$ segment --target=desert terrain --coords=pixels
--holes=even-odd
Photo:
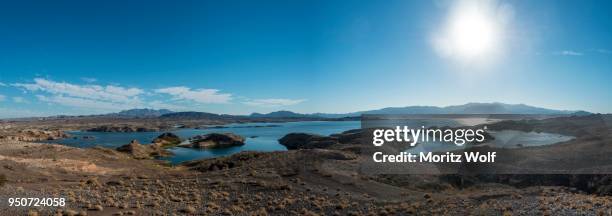
[[[142,151],[120,151],[104,148],[78,148],[35,142],[41,140],[63,138],[65,130],[97,127],[103,125],[95,121],[60,124],[41,120],[13,123],[4,122],[0,144],[0,211],[5,215],[612,215],[612,175],[578,174],[474,175],[468,174],[444,175],[414,175],[370,174],[361,172],[360,167],[366,158],[361,152],[368,147],[361,142],[361,129],[330,136],[302,135],[299,139],[283,141],[290,150],[277,152],[244,152],[225,157],[192,161],[174,165],[153,158],[141,157]],[[568,117],[520,122],[502,122],[489,125],[493,127],[555,132],[576,136],[574,140],[554,145],[505,151],[520,154],[548,154],[552,152],[577,158],[612,151],[612,136],[609,115],[594,115],[582,117]],[[11,197],[66,197],[66,207],[10,207],[6,200]],[[593,168],[591,164],[575,164],[577,170]],[[178,121],[158,123],[164,125],[183,124]],[[529,167],[530,161],[520,161],[521,166]],[[609,157],[602,159],[601,164],[608,164]],[[134,144],[133,149],[139,149],[141,144]]]

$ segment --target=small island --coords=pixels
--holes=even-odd
[[[178,145],[179,147],[196,148],[202,149],[215,148],[223,148],[237,146],[241,146],[245,144],[245,138],[239,135],[231,133],[211,133],[204,135],[200,135],[190,138],[187,143],[182,144]]]

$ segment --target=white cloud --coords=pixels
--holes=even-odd
[[[227,93],[219,93],[219,90],[215,89],[195,89],[193,90],[187,87],[181,86],[172,87],[157,89],[154,91],[157,93],[167,94],[173,96],[173,100],[189,100],[194,101],[200,103],[212,103],[210,104],[228,103],[232,99],[232,95]]]
[[[37,99],[41,101],[51,103],[59,104],[67,106],[83,108],[98,110],[111,111],[117,111],[135,108],[138,105],[133,104],[113,103],[113,102],[93,100],[91,99],[72,97],[68,97],[60,95],[50,96],[51,97],[40,95],[36,95]]]
[[[0,82],[0,83],[0,87],[8,86],[4,83],[2,82]]]
[[[562,50],[564,51],[559,51],[554,53],[555,55],[572,56],[580,56],[585,55],[581,52],[580,52],[569,50]]]
[[[16,83],[11,85],[24,89],[26,91],[46,93],[46,95],[37,95],[37,98],[42,101],[52,103],[68,106],[88,108],[104,110],[114,110],[138,107],[143,103],[138,97],[145,92],[138,88],[129,88],[112,85],[103,86],[99,85],[80,85],[63,82],[57,82],[50,80],[40,78],[36,78],[33,83]]]
[[[275,107],[286,106],[295,105],[301,103],[305,101],[305,99],[255,99],[251,100],[247,100],[242,103],[250,106],[269,107]]]
[[[13,84],[14,86],[23,88],[30,91],[41,91],[56,95],[61,95],[88,99],[108,101],[118,103],[124,103],[137,100],[137,96],[143,93],[143,90],[136,88],[127,88],[110,85],[105,86],[95,85],[79,85],[62,82],[57,82],[40,78],[36,78],[33,83],[24,84],[20,83]]]
[[[28,102],[25,98],[21,97],[14,97],[12,98],[15,103],[26,103]]]
[[[21,87],[29,91],[41,91],[56,95],[62,95],[74,97],[115,102],[128,102],[134,100],[139,95],[143,93],[143,90],[136,88],[127,88],[110,85],[105,86],[95,85],[77,85],[64,82],[56,82],[49,80],[39,78],[35,78],[33,83],[27,84],[17,83],[12,85],[17,87]]]
[[[129,109],[138,108],[171,109],[169,110],[182,111],[192,109],[196,107],[200,104],[226,104],[235,99],[233,95],[216,89],[194,89],[184,86],[176,86],[164,88],[146,90],[138,88],[130,88],[115,84],[111,85],[83,84],[79,84],[64,82],[59,82],[43,78],[37,78],[29,83],[14,83],[9,85],[22,89],[26,92],[32,92],[35,96],[36,100],[46,103],[74,107],[97,112],[111,112]],[[246,105],[260,107],[276,107],[296,105],[307,100],[304,99],[284,99],[280,98],[258,99],[238,98],[237,100]],[[28,101],[22,97],[11,97],[12,101],[19,103],[27,103]],[[6,100],[5,96],[0,95],[0,100]]]

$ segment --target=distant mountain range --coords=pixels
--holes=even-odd
[[[285,110],[272,112],[264,114],[260,113],[253,113],[249,115],[233,115],[191,111],[183,112],[176,112],[166,109],[134,109],[126,110],[115,113],[96,115],[82,115],[76,116],[62,115],[43,117],[17,118],[22,120],[35,119],[42,119],[89,118],[109,117],[114,118],[157,118],[185,120],[192,119],[203,119],[220,120],[235,119],[246,120],[256,118],[267,119],[276,118],[286,118],[300,120],[313,120],[331,118],[345,118],[352,119],[363,114],[532,114],[555,115],[589,115],[594,113],[578,110],[557,110],[531,106],[523,104],[487,103],[468,103],[466,104],[442,107],[430,106],[421,106],[389,107],[380,109],[348,113],[333,114],[327,113],[321,113],[303,114]]]
[[[353,113],[353,115],[368,114],[571,114],[581,112],[587,113],[589,112],[580,111],[558,110],[536,107],[523,104],[486,103],[466,103],[468,104],[442,107],[427,106],[392,107],[375,110]]]
[[[220,119],[240,118],[244,118],[245,116],[232,115],[222,114],[216,114],[212,113],[202,112],[186,111],[188,112],[174,112],[166,114],[160,116],[160,118],[171,119],[215,119],[222,120]]]
[[[548,115],[557,114],[587,115],[592,113],[584,111],[558,110],[536,107],[523,104],[485,103],[468,103],[466,104],[442,107],[430,106],[391,107],[374,110],[340,114],[317,113],[309,114],[303,114],[285,110],[272,112],[266,114],[258,113],[253,113],[247,116],[218,114],[203,112],[175,112],[165,109],[156,110],[154,109],[134,109],[122,111],[117,113],[106,114],[112,116],[137,117],[157,117],[164,118],[193,119],[193,118],[200,119],[204,118],[209,119],[248,118],[338,118],[355,117],[364,114],[544,114]]]
[[[249,116],[251,117],[309,117],[338,118],[359,116],[363,114],[547,114],[545,115],[560,114],[587,115],[592,113],[584,111],[558,110],[536,107],[523,104],[486,103],[466,103],[468,104],[442,107],[430,106],[418,106],[396,107],[391,107],[373,110],[341,114],[315,113],[311,114],[301,114],[288,111],[279,111],[266,114],[254,113]]]
[[[145,108],[143,109],[133,109],[121,111],[117,113],[112,113],[105,115],[107,116],[128,117],[158,117],[166,114],[173,113],[173,111],[166,109],[158,109],[160,110],[153,109],[149,109]]]
[[[257,118],[296,118],[315,117],[321,117],[316,115],[310,114],[302,114],[289,111],[275,111],[277,112],[272,112],[265,114],[257,113],[253,113],[248,117]]]

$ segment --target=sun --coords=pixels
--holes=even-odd
[[[475,10],[470,11],[466,11],[460,14],[451,22],[449,36],[454,49],[457,54],[466,57],[474,57],[487,54],[492,51],[496,42],[496,31],[494,23],[482,13]]]
[[[451,10],[445,23],[438,29],[433,38],[434,47],[443,57],[451,57],[471,62],[478,61],[483,61],[490,58],[493,55],[500,52],[503,37],[504,23],[500,18],[499,10],[495,7],[487,4],[478,4],[471,1],[467,3],[455,5]]]

